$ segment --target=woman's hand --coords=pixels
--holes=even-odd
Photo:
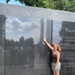
[[[46,42],[46,38],[42,39],[45,41],[43,42]]]
[[[57,70],[57,68],[59,67],[55,66],[55,70]]]

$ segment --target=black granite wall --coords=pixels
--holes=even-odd
[[[74,18],[73,20],[71,15],[70,14],[71,20],[68,17],[67,19],[69,13],[62,12],[64,13],[61,14],[65,13],[66,17],[65,18],[61,16],[60,16],[59,12],[56,11],[57,14],[54,14],[52,10],[46,12],[51,12],[49,13],[44,13],[47,15],[42,14],[39,14],[39,16],[35,13],[36,18],[35,16],[34,18],[34,12],[33,14],[34,8],[32,8],[26,7],[26,10],[22,9],[26,13],[24,13],[21,11],[17,15],[16,11],[17,10],[18,10],[17,12],[19,12],[19,8],[18,6],[13,6],[9,5],[14,8],[15,7],[16,9],[15,11],[11,12],[12,10],[7,13],[5,9],[4,11],[8,14],[6,15],[0,15],[0,62],[0,75],[47,75],[51,74],[50,67],[51,60],[50,56],[51,52],[49,48],[47,47],[43,41],[43,37],[47,37],[46,38],[51,45],[56,44],[54,43],[59,43],[62,49],[61,54],[61,60],[60,60],[62,65],[61,68],[60,74],[63,75],[75,75],[75,70],[74,72],[75,66],[75,50],[74,52],[75,46],[75,25]],[[43,12],[47,10],[41,9],[39,9]],[[7,8],[11,8],[7,5]],[[49,17],[46,18],[46,15]],[[58,18],[56,17],[58,14]],[[71,14],[75,15],[72,13],[71,13]],[[26,14],[25,15],[25,16],[22,15]],[[50,16],[48,16],[48,15],[50,14]],[[5,4],[4,7],[6,6]],[[2,13],[1,10],[0,12]],[[22,8],[21,6],[20,8]],[[30,10],[31,9],[33,10]]]

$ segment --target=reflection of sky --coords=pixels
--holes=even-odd
[[[40,39],[40,28],[41,22],[40,24],[41,19],[35,18],[26,18],[21,16],[17,16],[13,17],[14,16],[8,16],[8,17],[6,21],[6,39],[11,39],[9,40],[13,39],[18,41],[23,35],[26,40],[27,38],[32,37],[33,38],[35,43],[38,43]],[[59,43],[60,39],[61,41],[60,37],[59,32],[61,28],[61,22],[63,21],[53,21],[53,43]],[[46,29],[47,21],[48,20],[44,19],[44,37],[46,37]]]
[[[40,19],[36,18],[38,19],[34,19],[22,17],[11,17],[9,16],[6,21],[6,39],[10,39],[19,40],[20,37],[23,36],[24,36],[25,39],[30,37],[34,38],[35,43],[36,42],[39,42],[40,34]]]
[[[61,29],[61,25],[62,21],[55,21],[54,19],[53,24],[53,43],[59,43],[60,39],[61,40],[59,32]]]

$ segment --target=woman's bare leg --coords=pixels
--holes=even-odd
[[[60,73],[59,72],[55,72],[55,75],[60,75]]]
[[[56,73],[57,72],[53,71],[53,75],[56,75]]]

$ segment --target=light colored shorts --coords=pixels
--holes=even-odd
[[[58,72],[60,71],[61,67],[61,63],[59,61],[58,68],[56,70],[55,67],[56,63],[52,63],[52,70]]]

